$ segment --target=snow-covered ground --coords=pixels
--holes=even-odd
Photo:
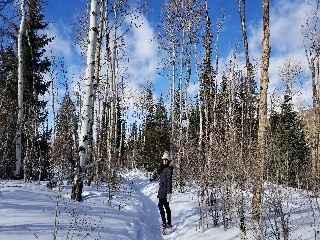
[[[206,220],[207,227],[204,232],[199,230],[199,212],[196,193],[194,189],[187,189],[185,193],[174,192],[170,203],[174,228],[168,235],[162,235],[160,228],[160,217],[158,209],[156,196],[159,182],[150,182],[144,173],[137,171],[130,171],[123,174],[119,190],[115,192],[112,201],[108,204],[108,194],[106,186],[84,186],[83,201],[79,203],[70,199],[71,188],[67,185],[63,186],[61,193],[56,189],[48,189],[45,182],[38,184],[23,183],[22,181],[0,181],[0,240],[29,240],[40,239],[47,240],[54,239],[54,232],[57,239],[93,239],[124,240],[128,239],[147,240],[173,239],[190,240],[194,239],[201,240],[215,239],[220,240],[240,239],[240,233],[234,222],[226,232],[221,224],[218,228],[212,228],[210,220]],[[290,205],[293,214],[298,213],[289,219],[291,226],[296,226],[290,230],[290,239],[317,239],[315,231],[319,231],[319,212],[310,210],[308,206],[308,199],[296,198],[298,210],[293,211],[294,207]],[[251,234],[252,239],[257,239]]]

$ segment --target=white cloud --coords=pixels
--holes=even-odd
[[[49,24],[48,28],[44,32],[48,37],[53,38],[53,41],[50,43],[49,48],[50,46],[49,52],[52,51],[53,55],[54,56],[69,59],[71,58],[73,54],[73,50],[72,43],[69,39],[69,37],[66,37],[64,33],[61,30],[63,29],[57,29],[53,24]]]
[[[188,92],[189,96],[196,96],[194,95],[198,93],[198,84],[194,83],[191,83],[189,86]]]
[[[155,33],[153,28],[150,25],[147,19],[143,14],[139,18],[129,19],[127,21],[133,21],[133,25],[136,25],[140,27],[132,27],[127,34],[125,38],[128,45],[128,56],[129,60],[128,65],[128,71],[131,77],[134,82],[141,83],[146,82],[146,80],[155,81],[155,77],[157,76],[157,68],[161,60],[161,57],[158,50],[158,44],[154,37]]]

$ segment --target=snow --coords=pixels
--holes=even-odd
[[[158,181],[150,182],[145,173],[137,170],[122,172],[121,183],[118,187],[118,191],[114,192],[111,202],[108,202],[108,188],[104,185],[84,186],[83,199],[80,203],[70,199],[71,187],[65,183],[62,187],[62,192],[58,188],[50,189],[46,187],[46,182],[36,183],[26,183],[16,180],[0,180],[0,240],[28,240],[41,239],[45,240],[54,239],[54,231],[57,239],[97,239],[124,240],[128,239],[148,240],[175,239],[190,240],[194,239],[201,240],[221,239],[225,240],[240,239],[240,233],[235,221],[231,222],[229,229],[225,231],[222,223],[217,227],[213,227],[209,217],[205,220],[206,226],[203,233],[199,228],[199,213],[197,193],[195,188],[190,187],[183,193],[173,192],[170,204],[172,215],[173,230],[166,235],[161,235],[160,222],[160,217],[157,205],[157,199]],[[319,211],[315,208],[311,211],[311,201],[315,201],[300,192],[292,194],[287,198],[286,209],[291,212],[287,216],[290,226],[290,239],[320,239],[316,233],[319,229]],[[254,231],[248,227],[247,239],[257,239],[254,235]],[[270,239],[277,239],[270,234],[272,227],[268,228]]]

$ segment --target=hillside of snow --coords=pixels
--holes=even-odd
[[[211,217],[207,214],[205,220],[206,226],[203,233],[199,228],[199,213],[197,193],[195,189],[189,188],[183,193],[174,192],[170,203],[172,215],[173,230],[166,235],[161,234],[160,226],[161,222],[157,204],[158,181],[150,182],[145,173],[136,170],[122,173],[118,191],[113,193],[112,202],[108,201],[108,188],[104,185],[94,186],[84,186],[83,199],[80,203],[70,199],[71,187],[65,183],[60,190],[46,188],[46,182],[36,183],[26,183],[16,180],[0,181],[0,240],[71,239],[90,239],[130,240],[134,239],[141,240],[179,239],[185,240],[240,239],[240,233],[235,220],[231,220],[229,229],[225,230],[221,223],[217,227],[213,227]],[[312,199],[304,198],[296,194],[286,202],[288,211],[287,218],[290,229],[289,239],[317,239],[319,231],[320,219],[318,209],[310,209]],[[271,236],[267,239],[277,239],[272,232],[272,218],[266,221],[266,235]],[[247,239],[256,239],[253,229],[248,229]]]

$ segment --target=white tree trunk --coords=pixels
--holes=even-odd
[[[100,87],[100,78],[101,60],[100,62],[101,54],[101,48],[103,36],[104,29],[105,15],[105,0],[102,0],[100,4],[100,14],[98,31],[95,61],[95,70],[94,68],[95,74],[93,92],[93,106],[92,113],[94,117],[94,113],[95,114],[95,118],[93,117],[93,119],[95,127],[94,129],[96,133],[96,147],[94,156],[96,156],[95,160],[93,161],[98,162],[100,157],[101,143],[102,138],[101,137],[101,97],[99,96],[98,89],[102,89]],[[99,164],[95,164],[95,170],[94,183],[98,185]]]
[[[21,127],[23,120],[23,85],[24,81],[23,76],[23,43],[22,41],[23,35],[25,31],[25,0],[21,0],[21,17],[19,33],[18,38],[18,117],[17,121],[16,142],[16,173],[15,171],[16,176],[19,176],[22,162],[22,158],[21,154],[22,150],[21,137]]]
[[[118,155],[120,162],[122,157],[122,153],[123,139],[124,127],[122,121],[121,122],[120,130],[120,134],[119,138],[120,136],[119,147]],[[125,87],[124,86],[124,81],[122,76],[122,84],[121,82],[122,88],[122,95],[121,97],[122,101],[121,99],[122,104],[124,104],[125,98],[124,93],[125,95],[124,91]],[[125,119],[125,112],[124,107],[121,107],[121,120]]]
[[[171,107],[170,105],[171,119],[171,128],[170,147],[170,157],[173,158],[173,152],[174,142],[173,144],[174,138],[174,134],[175,136],[174,129],[174,124],[175,118],[174,113],[175,95],[175,84],[176,66],[176,60],[175,47],[173,42],[172,45],[172,50],[173,48],[171,55],[172,53],[172,67],[171,84],[170,99]]]
[[[83,167],[87,156],[88,150],[88,144],[92,137],[92,113],[93,91],[94,73],[95,61],[95,57],[97,38],[97,0],[91,0],[90,15],[89,39],[88,43],[87,54],[86,73],[85,80],[85,92],[84,99],[81,112],[82,123],[81,128],[80,139],[79,137],[80,145],[80,149],[79,153],[80,161],[80,167]]]
[[[116,147],[116,133],[117,127],[116,129],[117,117],[116,119],[117,111],[117,85],[116,81],[117,75],[117,9],[118,6],[115,2],[113,6],[114,16],[114,29],[113,40],[113,48],[112,57],[110,56],[111,60],[110,63],[111,67],[110,92],[111,95],[110,100],[109,118],[108,139],[107,138],[108,145],[108,158],[109,170],[111,167],[111,163],[113,159]]]

